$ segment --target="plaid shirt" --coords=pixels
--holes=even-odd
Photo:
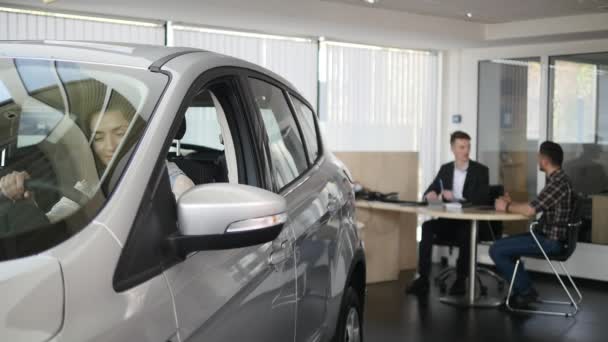
[[[573,209],[572,188],[570,181],[565,172],[560,169],[555,172],[548,178],[545,186],[536,199],[532,201],[530,205],[535,209],[537,213],[543,213],[539,221],[539,226],[541,233],[550,239],[555,240],[562,241],[567,239],[567,232],[570,216]]]

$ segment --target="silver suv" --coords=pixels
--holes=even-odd
[[[44,42],[0,42],[0,340],[5,341],[361,341],[366,270],[363,249],[356,230],[352,181],[345,166],[323,147],[316,116],[310,104],[284,79],[255,65],[222,55],[195,49],[48,41]]]

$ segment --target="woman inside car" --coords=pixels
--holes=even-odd
[[[94,155],[100,177],[107,175],[107,169],[112,166],[113,159],[118,159],[116,153],[119,149],[125,151],[133,144],[128,141],[123,142],[129,130],[130,125],[138,125],[134,107],[123,97],[119,95],[120,100],[116,101],[114,105],[107,108],[105,112],[96,112],[86,117],[83,127],[89,138],[89,142]],[[14,171],[0,178],[0,190],[2,195],[13,202],[33,199],[33,193],[27,189],[26,182],[31,177],[26,171]],[[181,171],[175,163],[167,161],[167,167],[171,183],[171,187],[176,199],[187,190],[194,186],[194,182]],[[80,204],[69,198],[64,196],[45,214],[52,224],[74,213],[80,208]],[[95,184],[89,184],[84,179],[74,185],[75,189],[89,198],[93,197],[97,189]],[[136,121],[132,123],[134,116]]]

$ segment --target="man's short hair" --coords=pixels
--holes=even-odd
[[[549,159],[553,165],[561,167],[563,162],[563,157],[564,155],[563,150],[560,145],[554,142],[550,141],[546,141],[541,144],[540,148],[539,153]]]
[[[450,138],[450,142],[451,146],[457,139],[461,139],[470,141],[471,139],[471,137],[466,133],[462,131],[456,131],[452,133]]]

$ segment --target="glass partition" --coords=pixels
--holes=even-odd
[[[574,189],[583,199],[584,222],[578,241],[604,244],[608,244],[608,96],[608,53],[594,53],[553,57],[549,59],[550,64],[549,83],[549,137],[562,145],[565,153],[564,160],[564,169],[571,179]]]
[[[541,67],[540,58],[525,58],[523,59],[503,59],[483,61],[479,62],[478,129],[478,160],[490,168],[490,185],[502,185],[516,201],[528,201],[537,194],[537,153],[540,136],[540,101]],[[511,234],[526,231],[526,223],[505,223],[504,233]]]

